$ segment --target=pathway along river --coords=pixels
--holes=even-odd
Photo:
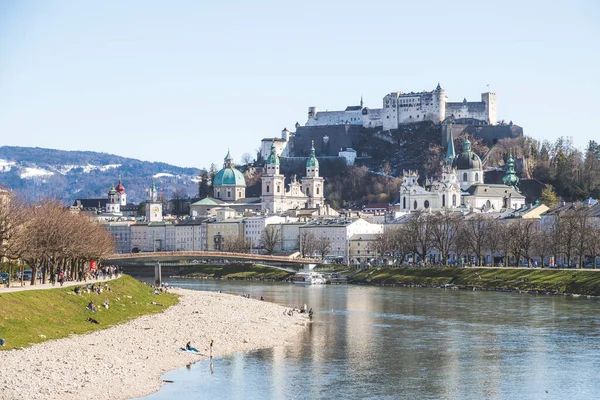
[[[296,286],[285,283],[272,283],[169,280],[170,284],[194,289],[235,293],[248,293],[282,305],[301,305],[306,303],[315,310],[314,321],[296,344],[280,348],[262,350],[215,359],[212,374],[208,360],[165,374],[162,379],[174,381],[146,399],[392,399],[600,399],[600,300],[556,296],[538,296],[507,293],[354,286]]]

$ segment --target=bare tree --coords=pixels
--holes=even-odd
[[[427,257],[431,250],[432,244],[431,224],[430,221],[431,215],[427,212],[420,211],[415,213],[406,226],[408,236],[410,240],[410,244],[411,252],[419,256],[422,262],[427,262]]]
[[[252,163],[253,160],[251,155],[247,152],[242,154],[241,159],[242,164],[247,165],[251,163]]]
[[[315,249],[319,255],[320,255],[322,260],[325,259],[331,248],[331,239],[328,237],[323,237],[318,240],[317,240],[315,245]]]
[[[316,238],[313,233],[308,231],[309,230],[304,229],[300,236],[300,250],[303,257],[312,257],[315,250],[316,242]]]
[[[487,238],[490,225],[490,221],[480,214],[476,214],[473,218],[466,219],[463,224],[464,228],[465,239],[466,239],[470,250],[477,256],[478,265],[482,267],[484,260],[484,255],[488,242]]]
[[[267,254],[273,254],[278,243],[280,239],[280,230],[276,228],[276,227],[272,225],[268,225],[263,229],[260,240],[260,244],[262,248],[264,248]]]
[[[455,242],[458,236],[460,225],[460,217],[455,213],[448,211],[434,213],[429,219],[429,223],[431,226],[432,246],[437,249],[442,259],[442,263],[446,266],[448,265],[450,251],[455,247]]]

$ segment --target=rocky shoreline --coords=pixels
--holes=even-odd
[[[284,307],[275,304],[234,295],[178,289],[174,292],[180,294],[180,303],[161,313],[138,318],[127,323],[89,334],[46,342],[22,349],[0,352],[0,397],[5,400],[20,399],[125,399],[145,396],[160,389],[162,382],[160,377],[166,372],[209,357],[209,342],[214,339],[213,357],[219,357],[238,352],[284,345],[303,331],[308,319],[300,313],[289,316],[283,314]],[[199,350],[199,354],[186,353],[179,350],[189,341]]]

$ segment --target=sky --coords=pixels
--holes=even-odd
[[[240,160],[245,152],[255,155],[262,138],[279,136],[282,128],[306,123],[308,106],[315,105],[321,110],[338,110],[358,103],[362,94],[366,107],[381,108],[383,97],[389,92],[433,90],[440,81],[450,101],[478,101],[482,92],[489,90],[497,94],[498,117],[522,126],[526,135],[550,142],[561,136],[572,136],[575,145],[583,149],[590,139],[600,140],[597,119],[600,107],[600,4],[597,0],[441,1],[226,1],[55,1],[1,0],[0,5],[0,145],[32,146],[72,150],[90,150],[189,167],[208,167],[212,162],[220,165],[229,147],[234,158]]]

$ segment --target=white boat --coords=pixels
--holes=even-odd
[[[291,279],[292,283],[297,284],[309,285],[322,284],[326,284],[326,279],[322,274],[315,272],[299,272],[292,276]]]

